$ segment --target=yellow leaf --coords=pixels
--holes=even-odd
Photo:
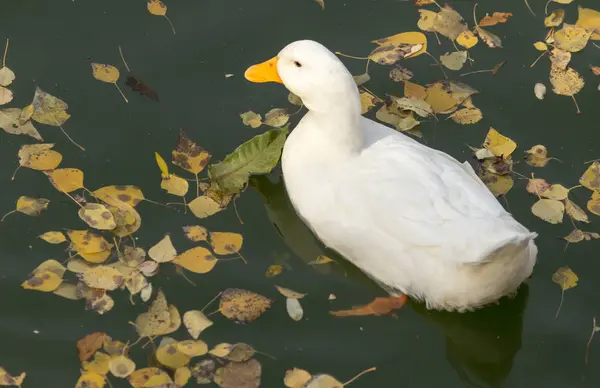
[[[28,118],[23,120],[22,117],[24,111],[18,108],[7,108],[9,109],[0,110],[0,129],[1,129],[10,134],[19,135],[27,135],[41,142],[44,141],[42,137],[33,124]]]
[[[83,183],[84,175],[82,171],[78,169],[72,168],[65,168],[61,169],[56,169],[46,173],[51,183],[58,191],[67,193],[84,188]]]
[[[526,162],[530,165],[536,167],[544,167],[548,163],[550,159],[548,156],[548,151],[546,147],[542,145],[535,145],[531,149],[524,151],[527,155]]]
[[[477,108],[465,108],[456,111],[449,117],[454,121],[459,124],[474,124],[478,122],[483,118],[481,110]]]
[[[320,256],[318,256],[317,259],[309,263],[310,265],[317,264],[324,264],[332,262],[336,262],[334,260],[326,256],[322,255]]]
[[[169,174],[168,167],[165,161],[162,157],[158,152],[155,152],[155,158],[158,166],[163,176],[163,178],[168,177],[169,177]]]
[[[293,368],[286,371],[284,378],[284,385],[289,388],[304,388],[313,376],[305,370],[297,368]]]
[[[161,184],[161,188],[165,189],[169,194],[171,194],[182,197],[186,195],[189,189],[189,185],[188,181],[176,175],[171,173],[167,177],[163,177]]]
[[[545,51],[548,50],[548,46],[543,42],[539,41],[535,43],[534,42],[534,46],[537,50],[541,51]]]
[[[576,287],[578,282],[578,276],[568,267],[561,267],[554,273],[552,277],[552,281],[560,286],[563,291]]]
[[[447,53],[444,55],[440,56],[440,62],[447,68],[451,70],[457,71],[461,69],[467,60],[468,56],[467,51],[456,51],[451,53]]]
[[[176,343],[177,350],[191,358],[203,355],[208,352],[208,346],[204,341],[200,340],[185,340]]]
[[[77,382],[75,388],[103,388],[105,384],[104,376],[96,373],[85,373],[80,376]]]
[[[163,345],[158,348],[156,352],[156,358],[158,362],[167,367],[172,369],[176,369],[184,366],[188,364],[191,358],[185,354],[179,351],[176,343],[170,343],[172,344]]]
[[[427,89],[424,87],[415,83],[410,82],[405,80],[404,85],[405,83],[404,90],[404,96],[408,98],[412,98],[423,99],[426,97],[427,93]]]
[[[587,169],[584,173],[579,180],[580,184],[590,190],[595,191],[600,193],[600,162],[595,160]]]
[[[115,84],[118,80],[120,75],[119,71],[116,67],[106,64],[92,63],[93,77],[98,80],[108,83]]]
[[[141,217],[134,207],[127,203],[116,200],[111,202],[112,206],[108,206],[108,208],[115,220],[116,226],[111,232],[120,237],[124,237],[129,236],[137,231],[141,226]]]
[[[128,380],[132,387],[136,388],[157,387],[161,385],[166,384],[172,383],[172,381],[168,374],[164,371],[158,368],[154,367],[145,368],[139,369],[134,372],[129,376]]]
[[[71,241],[76,247],[78,252],[89,253],[97,253],[112,249],[113,245],[108,243],[103,237],[97,234],[91,232],[87,230],[68,230],[67,235]]]
[[[306,294],[299,293],[290,289],[282,287],[275,285],[275,287],[278,291],[280,293],[284,296],[288,298],[299,299],[303,298]]]
[[[190,240],[194,242],[207,241],[208,236],[208,232],[206,228],[198,225],[191,225],[189,226],[184,226],[183,229],[185,236]]]
[[[112,214],[103,204],[89,202],[84,205],[84,207],[79,209],[78,213],[79,217],[91,227],[100,230],[112,230],[116,228],[116,223],[114,218]]]
[[[70,118],[70,114],[67,113],[68,105],[63,101],[43,91],[39,88],[36,89],[32,104],[34,108],[32,119],[40,123],[53,126],[59,126],[65,123]]]
[[[365,114],[371,109],[380,101],[377,97],[366,91],[362,90],[360,93],[361,109],[361,114]]]
[[[261,295],[248,290],[228,288],[221,294],[219,306],[219,312],[229,319],[244,323],[252,322],[261,316],[266,311],[270,308],[272,301],[269,299]]]
[[[212,197],[205,195],[203,195],[196,198],[188,204],[189,208],[196,217],[201,218],[205,218],[215,214],[219,212],[225,208],[222,205],[216,201]]]
[[[600,216],[600,196],[595,197],[597,198],[592,197],[587,203],[587,209],[592,213],[598,216]]]
[[[578,9],[579,14],[578,19],[575,25],[578,27],[585,28],[594,32],[591,37],[592,40],[600,40],[600,12],[592,9],[586,8],[579,6]]]
[[[18,376],[13,376],[8,373],[4,368],[0,367],[0,386],[12,386],[21,387],[26,376],[26,373],[22,373]]]
[[[0,105],[3,105],[8,103],[12,101],[14,97],[14,95],[12,91],[7,88],[0,86]]]
[[[576,71],[569,67],[565,70],[561,69],[556,66],[552,66],[550,73],[550,81],[553,87],[554,92],[559,95],[572,96],[579,92],[584,87],[584,78]]]
[[[197,310],[190,310],[184,314],[183,319],[184,326],[185,326],[192,338],[197,339],[203,330],[213,325],[213,322],[205,316],[204,312]]]
[[[514,185],[514,181],[510,175],[500,175],[484,170],[486,171],[481,171],[478,175],[494,196],[498,197],[502,195],[506,195]]]
[[[104,376],[109,372],[109,366],[110,356],[102,352],[99,351],[94,354],[94,359],[91,361],[82,361],[82,367],[86,372],[91,373],[95,373]]]
[[[210,244],[213,249],[215,254],[220,255],[224,255],[236,253],[241,249],[243,242],[243,236],[237,233],[223,232],[210,232]]]
[[[9,68],[5,66],[7,65],[3,63],[3,67],[0,70],[0,86],[8,86],[13,82],[16,77],[15,73]]]
[[[134,207],[145,199],[142,190],[135,186],[131,185],[113,185],[111,186],[106,186],[98,189],[93,192],[93,195],[98,199],[112,205],[117,200],[126,203],[131,206]]]
[[[453,41],[456,40],[461,33],[468,30],[467,26],[462,16],[447,4],[437,13],[434,23],[434,30],[444,36]]]
[[[545,198],[557,200],[563,200],[567,198],[569,191],[569,190],[562,185],[558,184],[552,184],[545,190],[539,193],[540,196]]]
[[[108,250],[104,251],[92,253],[89,253],[77,251],[78,254],[85,260],[90,263],[92,263],[96,264],[105,262],[109,258],[111,254],[111,250]]]
[[[167,7],[162,1],[158,0],[148,0],[147,3],[147,8],[150,13],[157,16],[165,16],[167,11]]]
[[[554,11],[544,19],[544,25],[547,27],[556,27],[560,25],[564,20],[565,15],[565,11],[563,9],[559,9]]]
[[[533,205],[531,209],[533,214],[545,221],[552,224],[562,223],[564,214],[565,208],[563,203],[557,200],[551,199],[540,199]]]
[[[21,166],[41,171],[52,170],[56,168],[62,161],[62,155],[50,149],[54,147],[54,144],[50,144],[42,144],[22,145],[18,152],[19,162]]]
[[[152,303],[147,313],[143,313],[138,316],[135,322],[135,326],[138,333],[141,337],[147,337],[161,335],[167,330],[168,330],[171,324],[171,317],[166,298],[163,292],[159,290],[155,300]]]
[[[273,277],[277,276],[283,272],[284,267],[281,265],[270,265],[265,273],[265,276],[271,278],[269,277]]]
[[[181,387],[185,386],[188,382],[192,375],[190,369],[187,367],[180,367],[182,368],[177,368],[174,375],[174,382],[176,386]]]
[[[109,362],[109,369],[112,374],[116,377],[125,378],[131,375],[136,369],[136,365],[133,361],[126,357],[121,355],[117,355],[119,356],[112,357]]]
[[[59,287],[62,282],[62,278],[55,273],[51,271],[44,271],[36,274],[26,281],[21,284],[22,288],[27,289],[35,290],[45,292],[51,292],[55,290]]]
[[[420,15],[417,25],[421,30],[430,32],[434,31],[434,22],[435,18],[437,15],[437,13],[429,10],[423,9],[419,9],[418,11]]]
[[[54,294],[70,300],[79,300],[85,298],[78,289],[78,285],[69,283],[63,282],[57,289],[53,291]]]
[[[577,221],[588,223],[589,223],[589,220],[587,215],[583,209],[569,199],[565,199],[565,210],[567,214],[568,215],[573,219]]]
[[[82,278],[83,282],[87,284],[90,287],[109,291],[117,289],[122,285],[124,280],[122,274],[115,268],[108,266],[96,266],[84,272]]]
[[[15,212],[19,212],[26,215],[31,216],[39,216],[42,212],[46,210],[48,206],[50,201],[44,198],[35,198],[24,196],[20,196],[17,201],[15,210],[9,212],[0,219],[0,223],[9,215]]]
[[[428,86],[426,90],[427,94],[425,100],[432,108],[434,113],[448,113],[456,109],[457,103],[455,99],[451,95],[445,88],[443,84],[439,82],[433,84]]]
[[[560,49],[571,52],[577,52],[582,50],[587,44],[591,35],[591,31],[586,29],[565,23],[562,29],[558,31],[554,34],[555,46]]]
[[[215,345],[213,349],[211,349],[209,353],[214,356],[216,357],[223,358],[227,356],[231,351],[231,349],[232,345],[228,343],[221,343],[216,345]]]
[[[66,241],[66,237],[65,236],[62,232],[54,231],[49,231],[38,236],[38,237],[51,244],[58,244]]]
[[[203,247],[195,247],[186,251],[174,258],[172,262],[192,272],[202,274],[210,272],[214,267],[218,261],[209,250]]]
[[[210,159],[211,155],[201,147],[185,136],[185,133],[181,130],[177,145],[172,153],[173,164],[187,171],[197,175],[206,167]]]
[[[52,272],[62,278],[67,269],[59,262],[53,259],[49,259],[40,264],[32,273],[33,275],[37,275],[42,273],[48,271]]]
[[[181,317],[178,310],[174,305],[170,304],[169,303],[168,307],[170,322],[169,326],[162,332],[161,331],[160,335],[164,335],[172,333],[178,330],[181,325]]]
[[[494,129],[490,128],[483,145],[485,149],[487,149],[491,152],[496,156],[506,158],[512,154],[517,147],[517,145],[514,141],[509,138],[502,135]]]
[[[159,263],[169,262],[173,260],[177,256],[177,252],[173,245],[169,234],[166,234],[159,242],[149,249],[148,254],[151,259]]]
[[[371,42],[377,44],[380,46],[384,46],[391,45],[397,47],[401,45],[422,45],[421,49],[411,54],[409,58],[413,58],[424,53],[427,49],[427,37],[423,33],[419,32],[404,32],[389,37],[376,40]]]
[[[463,47],[467,49],[469,49],[473,47],[478,43],[478,39],[476,35],[471,31],[470,30],[466,30],[466,31],[461,32],[456,39],[456,42]]]

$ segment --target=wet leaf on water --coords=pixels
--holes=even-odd
[[[137,269],[145,275],[145,276],[149,277],[153,276],[158,272],[159,264],[158,262],[151,260],[147,260],[137,266]]]
[[[114,218],[116,226],[111,232],[120,237],[124,237],[129,236],[136,232],[141,226],[141,217],[134,207],[133,207],[127,203],[115,200],[110,202],[111,204],[108,209]]]
[[[117,355],[119,356],[112,357],[109,362],[109,369],[112,375],[119,378],[126,378],[134,372],[136,368],[136,364],[130,359],[121,355]]]
[[[413,97],[409,98],[403,97],[401,98],[395,97],[391,99],[394,100],[393,101],[399,109],[408,110],[415,112],[418,115],[422,117],[427,117],[434,114],[432,108],[430,104],[422,100]]]
[[[580,184],[590,190],[600,192],[600,161],[594,161],[586,170],[579,180]]]
[[[418,84],[411,82],[405,81],[404,84],[404,96],[408,98],[424,99],[426,97],[427,93],[427,92],[426,88]]]
[[[551,54],[549,57],[553,67],[557,67],[555,68],[562,70],[566,70],[570,61],[572,56],[570,52],[562,50],[558,48],[554,48],[551,52]]]
[[[68,105],[63,101],[45,92],[38,87],[37,86],[32,104],[34,108],[32,119],[42,124],[54,126],[59,126],[65,123],[70,118],[70,114],[67,113]]]
[[[210,244],[213,249],[214,253],[218,255],[224,255],[237,253],[241,249],[243,242],[243,237],[240,233],[222,232],[209,232],[210,240]]]
[[[479,40],[475,34],[471,31],[467,30],[462,32],[456,37],[456,42],[464,48],[469,49],[473,47],[477,44]]]
[[[240,114],[243,124],[249,126],[253,128],[257,128],[261,126],[262,124],[262,116],[252,111],[248,111],[241,114]]]
[[[158,243],[153,246],[148,250],[148,254],[151,259],[159,263],[169,262],[173,260],[177,256],[177,252],[173,245],[169,234],[166,234]]]
[[[560,286],[563,291],[576,287],[578,282],[578,276],[568,267],[561,267],[554,273],[552,277],[552,281]]]
[[[588,232],[578,229],[574,229],[570,234],[562,238],[568,242],[571,243],[576,243],[580,242],[584,240],[588,241],[594,239],[600,239],[600,234],[595,232]]]
[[[16,76],[14,72],[9,68],[5,66],[3,66],[0,70],[0,86],[8,86],[15,80]]]
[[[94,78],[103,82],[110,83],[115,83],[118,81],[120,74],[119,70],[115,67],[111,65],[95,63],[91,63]]]
[[[268,298],[256,293],[247,290],[232,288],[228,288],[221,294],[219,306],[219,310],[226,318],[242,323],[248,323],[257,319],[271,307],[272,301]]]
[[[330,311],[330,314],[338,317],[351,316],[373,315],[378,316],[391,314],[393,310],[399,309],[406,303],[407,299],[406,295],[402,295],[397,297],[393,296],[387,297],[379,297],[367,305],[355,307],[350,310],[346,310]]]
[[[317,259],[308,263],[310,265],[318,265],[325,264],[333,262],[335,262],[335,260],[323,255],[319,256],[318,255]]]
[[[142,300],[142,301],[146,302],[150,299],[152,292],[152,284],[150,283],[140,291],[140,297]]]
[[[261,365],[255,358],[248,361],[239,363],[235,362],[232,362],[223,367],[217,369],[214,377],[214,381],[220,388],[257,388],[260,386],[261,374]]]
[[[14,376],[8,373],[4,368],[0,367],[0,386],[10,386],[21,387],[26,376],[26,373],[24,372],[17,376]]]
[[[172,153],[173,164],[193,174],[197,175],[204,170],[210,159],[211,155],[200,146],[186,136],[184,132],[180,130],[180,133],[177,144]]]
[[[19,162],[20,166],[42,171],[51,170],[55,169],[62,161],[62,155],[52,149],[55,145],[51,143],[45,144],[22,145],[18,152]]]
[[[174,382],[177,387],[182,387],[187,384],[191,377],[191,370],[187,367],[180,367],[182,368],[177,368],[174,374]]]
[[[480,27],[476,26],[475,30],[481,39],[488,47],[493,48],[502,48],[502,42],[500,38],[496,35]]]
[[[201,218],[206,218],[215,214],[223,210],[225,208],[221,204],[216,201],[211,197],[206,195],[202,195],[192,200],[188,205],[189,208],[196,217]]]
[[[589,223],[589,219],[587,215],[584,210],[568,198],[565,201],[565,212],[574,220],[586,223]]]
[[[396,82],[400,82],[405,81],[412,79],[413,75],[414,75],[412,71],[403,67],[396,65],[397,66],[392,69],[391,69],[389,73],[389,77],[392,81]]]
[[[491,152],[496,156],[506,158],[512,154],[517,147],[517,145],[514,141],[507,137],[502,135],[497,131],[493,128],[490,128],[487,135],[485,140],[483,146]]]
[[[145,368],[139,369],[130,374],[128,378],[129,382],[133,388],[154,387],[158,387],[164,384],[172,383],[172,380],[168,374],[164,371],[158,368],[154,367]]]
[[[134,271],[126,277],[124,283],[126,287],[129,291],[131,295],[135,295],[139,293],[149,284],[147,280],[143,275],[143,274],[138,271]]]
[[[30,278],[21,284],[22,288],[31,290],[35,290],[45,292],[52,292],[58,288],[62,282],[62,277],[58,275],[52,271],[48,270],[36,273]]]
[[[175,257],[172,261],[173,263],[182,267],[189,271],[196,273],[203,274],[210,272],[214,267],[218,261],[210,251],[203,247],[195,247],[186,251]]]
[[[305,370],[297,368],[293,368],[286,371],[284,378],[284,385],[289,388],[304,388],[308,382],[313,377],[310,373]]]
[[[161,188],[165,190],[170,194],[183,197],[186,195],[189,189],[189,185],[188,181],[172,173],[167,176],[163,176],[161,183]]]
[[[159,100],[157,93],[149,87],[142,81],[133,75],[129,75],[126,79],[125,85],[129,87],[134,91],[139,93],[140,95],[144,95],[158,102]]]
[[[66,238],[64,234],[62,232],[54,231],[50,231],[42,234],[38,236],[38,237],[51,244],[59,244],[63,242],[66,242]]]
[[[60,277],[64,277],[63,276],[67,269],[59,262],[52,259],[43,261],[33,272],[32,270],[32,274],[37,275],[47,271],[53,272]]]
[[[104,376],[109,372],[109,364],[111,357],[103,352],[98,351],[94,354],[94,358],[90,361],[82,361],[82,369],[89,373],[95,373]]]
[[[468,55],[466,51],[456,51],[458,52],[447,53],[441,56],[440,57],[440,62],[447,68],[456,71],[461,70],[467,60]]]
[[[63,281],[58,288],[53,291],[53,294],[57,295],[66,299],[75,300],[79,300],[84,298],[84,296],[79,294],[77,290],[77,284],[67,283]]]
[[[200,340],[183,340],[185,341],[180,341],[176,343],[177,350],[182,353],[191,358],[200,356],[208,353],[208,346],[204,341]]]
[[[474,124],[478,122],[483,118],[481,110],[477,108],[464,108],[454,112],[450,117],[456,123],[465,125],[470,124]]]
[[[106,266],[98,266],[90,269],[83,273],[82,280],[89,286],[93,288],[107,290],[114,290],[120,287],[123,283],[123,277],[119,271],[112,267]]]
[[[555,46],[560,49],[570,52],[577,52],[582,50],[587,44],[592,33],[592,31],[587,29],[565,23],[562,29],[554,33]]]
[[[88,202],[83,207],[79,209],[78,214],[80,219],[87,223],[91,227],[100,230],[111,230],[115,229],[117,225],[114,218],[112,214],[104,205],[97,203],[92,203]]]
[[[433,27],[435,31],[453,41],[456,40],[461,33],[468,30],[466,23],[460,14],[453,9],[446,3],[443,8],[437,14],[435,18]]]
[[[155,299],[151,305],[148,312],[140,314],[137,318],[135,323],[136,325],[136,329],[140,337],[146,337],[159,335],[163,335],[169,328],[171,324],[171,315],[168,307],[166,298],[163,292],[159,290]]]
[[[185,235],[188,239],[194,242],[207,241],[208,235],[208,230],[204,227],[197,225],[191,225],[189,226],[183,226],[182,228]]]
[[[538,41],[539,42],[535,42],[534,45],[535,48],[540,51],[544,51],[548,50],[548,46],[544,42]]]
[[[170,343],[172,344],[161,345],[156,351],[156,358],[159,363],[171,369],[175,369],[186,366],[189,362],[191,358],[178,350],[177,343]]]
[[[183,321],[184,325],[189,333],[194,339],[198,339],[200,334],[206,329],[214,324],[210,319],[209,320],[206,316],[202,311],[198,310],[190,310],[183,315]]]
[[[275,285],[274,287],[276,288],[279,293],[288,298],[299,299],[303,298],[306,294],[299,293],[290,289]]]
[[[419,9],[418,11],[420,15],[417,25],[422,31],[433,32],[434,30],[434,24],[437,13],[433,11],[424,9]]]
[[[79,354],[79,360],[84,361],[89,360],[95,352],[103,346],[103,342],[106,335],[106,333],[102,332],[95,332],[85,336],[77,342],[77,347]]]
[[[94,253],[103,252],[112,249],[113,245],[107,242],[102,236],[87,230],[66,230],[67,235],[71,241],[77,248],[78,252],[89,253]]]
[[[452,95],[450,91],[444,83],[440,82],[435,82],[435,83],[428,85],[426,91],[427,93],[424,101],[430,105],[434,113],[438,114],[439,113],[445,114],[453,111],[456,109],[458,102]]]
[[[544,18],[544,25],[547,27],[556,27],[561,26],[559,25],[563,23],[565,16],[565,11],[562,9],[558,9],[554,11],[549,15]]]
[[[286,309],[288,313],[289,316],[295,321],[299,321],[302,319],[303,315],[303,310],[301,305],[298,299],[288,297],[286,300]]]
[[[424,33],[418,32],[404,32],[395,35],[380,39],[372,41],[374,43],[380,46],[405,47],[409,46],[411,47],[408,51],[411,53],[409,58],[413,58],[424,53],[427,49],[427,38]],[[420,48],[416,51],[414,50]],[[417,45],[421,45],[420,47]]]
[[[38,216],[48,208],[50,200],[43,198],[36,198],[24,196],[21,196],[17,201],[15,210],[9,212],[3,216],[0,220],[0,222],[4,220],[7,216],[13,213],[18,212],[30,216]]]
[[[204,359],[193,366],[191,370],[193,375],[197,380],[197,384],[211,384],[214,377],[214,373],[216,369],[216,365],[215,360],[211,359]]]
[[[265,116],[264,124],[273,127],[282,127],[287,123],[289,119],[289,115],[285,109],[281,108],[274,108],[267,112]]]
[[[552,224],[562,223],[565,209],[565,207],[563,203],[557,200],[551,199],[540,199],[533,205],[531,209],[533,214],[545,221]]]
[[[548,163],[550,159],[548,156],[548,151],[546,147],[542,145],[536,145],[525,151],[527,155],[526,160],[527,164],[534,167],[544,167]]]
[[[544,179],[537,178],[534,178],[530,179],[526,187],[527,192],[534,194],[539,196],[543,192],[549,189],[550,188],[550,184]]]
[[[550,73],[550,81],[553,87],[554,92],[559,95],[572,96],[579,92],[584,87],[584,81],[582,76],[572,68],[569,67],[565,70],[564,70],[552,65]]]
[[[508,21],[508,20],[512,15],[512,13],[498,12],[494,12],[491,16],[488,14],[481,19],[478,25],[481,27],[491,26],[495,25],[499,23],[504,23]]]
[[[12,101],[14,97],[14,95],[12,91],[2,86],[0,86],[0,105],[3,105],[8,103]]]
[[[145,199],[142,190],[135,186],[131,185],[112,185],[102,187],[94,191],[93,194],[96,198],[109,204],[112,204],[116,201],[124,202],[133,207],[137,206],[141,202]]]
[[[562,185],[558,184],[552,184],[552,185],[542,192],[540,194],[542,197],[555,200],[563,200],[567,198],[569,191],[570,190],[566,188]]]
[[[20,118],[23,111],[18,108],[9,108],[4,110],[0,110],[0,129],[4,130],[7,133],[17,135],[27,135],[39,141],[43,141],[43,138],[30,121],[26,120],[21,122]]]
[[[83,184],[84,174],[81,170],[74,168],[64,168],[60,169],[56,169],[45,173],[48,177],[51,183],[58,191],[67,193],[84,188]]]
[[[361,114],[365,114],[371,110],[377,103],[381,102],[381,100],[377,97],[366,91],[362,90],[360,92],[361,110]]]
[[[270,172],[278,163],[285,140],[289,132],[287,127],[280,129],[271,129],[262,134],[256,136],[238,147],[233,152],[226,156],[224,160],[216,164],[209,166],[208,173],[212,184],[224,194],[237,194],[247,185],[250,175],[257,174],[265,174]]]
[[[392,65],[403,59],[417,55],[416,53],[422,51],[423,44],[389,44],[387,45],[382,45],[376,48],[369,54],[368,59],[381,65]]]
[[[575,25],[578,27],[587,29],[593,31],[591,38],[593,40],[600,40],[600,12],[593,9],[585,8],[578,6],[578,18]]]
[[[103,388],[105,384],[104,376],[96,373],[85,373],[80,376],[77,382],[75,388]]]

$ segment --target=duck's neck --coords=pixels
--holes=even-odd
[[[304,101],[309,111],[302,120],[320,133],[313,134],[318,141],[331,152],[335,152],[340,155],[352,155],[361,151],[364,144],[364,133],[361,124],[361,109],[360,98],[354,84],[353,88],[339,93],[335,96],[320,96],[319,100],[315,101]],[[315,143],[315,146],[321,147]]]

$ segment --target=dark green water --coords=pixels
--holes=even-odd
[[[570,222],[553,226],[533,217],[529,209],[535,199],[527,195],[520,180],[507,197],[510,209],[523,224],[539,233],[539,261],[532,278],[515,300],[472,314],[432,314],[413,304],[400,311],[397,319],[385,317],[334,318],[327,311],[365,303],[384,293],[354,270],[324,267],[320,271],[305,265],[324,251],[290,209],[278,171],[269,178],[262,178],[236,202],[244,225],[239,223],[232,209],[205,220],[143,202],[138,208],[144,220],[137,244],[148,248],[169,231],[179,252],[193,246],[181,234],[181,225],[199,223],[214,231],[238,231],[245,236],[243,252],[250,265],[234,262],[219,264],[209,275],[188,275],[198,284],[195,288],[168,267],[152,280],[182,312],[201,308],[225,287],[246,288],[276,299],[272,309],[257,321],[243,327],[214,314],[215,325],[201,335],[208,344],[244,341],[277,359],[262,358],[264,387],[280,387],[285,370],[293,366],[333,375],[343,381],[374,365],[378,370],[357,380],[352,387],[461,387],[473,384],[513,387],[597,387],[600,383],[600,347],[593,342],[588,366],[583,359],[594,315],[598,314],[600,274],[597,241],[565,246],[558,237],[571,232]],[[198,1],[168,1],[168,14],[178,32],[173,35],[166,20],[147,14],[144,1],[77,1],[3,0],[0,11],[0,36],[12,39],[7,61],[18,77],[11,87],[16,96],[11,106],[22,107],[30,103],[36,85],[68,102],[72,117],[64,127],[87,151],[77,150],[56,128],[37,125],[47,142],[57,142],[56,149],[64,155],[62,166],[83,169],[86,187],[93,189],[110,184],[132,184],[141,187],[148,198],[165,202],[172,199],[159,188],[160,176],[154,161],[154,150],[168,156],[181,129],[213,154],[216,161],[259,131],[243,126],[238,114],[247,110],[263,113],[273,107],[288,107],[286,90],[280,85],[257,85],[246,82],[242,75],[247,66],[272,57],[289,41],[308,38],[320,41],[333,50],[364,56],[374,47],[369,41],[404,31],[416,30],[417,12],[409,1],[328,0],[324,12],[312,0]],[[0,225],[0,365],[13,373],[27,371],[26,387],[71,387],[80,373],[75,342],[86,334],[101,330],[120,340],[136,340],[135,330],[128,324],[145,306],[130,306],[126,292],[113,292],[117,306],[104,316],[84,311],[83,303],[20,288],[20,284],[41,261],[68,257],[62,246],[50,246],[35,237],[41,233],[62,228],[84,228],[73,203],[56,192],[42,174],[24,168],[11,183],[18,147],[30,139],[0,134],[0,209],[10,211],[19,195],[47,197],[52,201],[49,210],[37,219],[14,214]],[[482,92],[473,99],[485,118],[474,126],[460,126],[450,121],[423,125],[424,141],[463,160],[471,156],[466,144],[479,145],[491,125],[520,144],[516,155],[535,144],[545,144],[561,161],[536,170],[536,175],[566,186],[574,186],[585,167],[584,162],[598,157],[598,80],[585,67],[600,63],[600,50],[590,45],[571,62],[589,82],[577,98],[584,113],[578,116],[570,99],[549,93],[543,103],[532,96],[535,82],[548,83],[548,62],[544,59],[532,70],[528,65],[538,56],[531,43],[544,38],[543,1],[529,0],[539,15],[533,19],[520,0],[481,3],[478,12],[506,11],[515,14],[508,24],[490,28],[503,39],[505,48],[492,50],[480,44],[472,50],[474,69],[487,69],[504,60],[509,61],[497,76],[482,74],[459,78]],[[123,70],[117,48],[121,44],[131,70],[159,93],[160,104],[125,89],[131,103],[125,104],[113,86],[92,79],[89,61],[118,65]],[[559,320],[553,319],[560,299],[560,288],[550,280],[553,271],[568,264],[580,277],[579,287],[567,291]],[[274,283],[308,294],[302,301],[306,319],[296,323],[286,315],[284,299],[273,288]],[[421,84],[441,79],[441,73],[425,55],[406,63]],[[399,86],[387,80],[387,69],[373,64],[368,88],[378,94],[400,94]],[[264,277],[267,267],[284,257],[293,269],[271,280]],[[469,22],[473,3],[458,0],[452,4]],[[435,57],[453,49],[446,40],[439,48],[430,35],[430,50]],[[355,75],[363,71],[364,61],[344,60]],[[580,188],[573,199],[583,207],[590,193]],[[567,21],[575,23],[576,5],[567,6]],[[133,351],[139,367],[146,366],[143,350]],[[600,232],[594,215],[585,230]],[[520,162],[516,171],[529,176],[531,168]],[[183,328],[174,335],[178,339],[188,338]],[[593,0],[578,2],[587,7],[597,6]],[[338,297],[333,303],[326,300],[331,292]]]

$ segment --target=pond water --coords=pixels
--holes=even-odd
[[[232,208],[204,220],[147,202],[137,206],[144,222],[136,241],[147,249],[169,232],[179,252],[194,246],[180,232],[183,225],[200,224],[211,230],[243,233],[243,254],[249,265],[236,261],[219,264],[207,275],[188,274],[195,287],[167,265],[152,281],[181,312],[201,308],[226,287],[237,287],[254,291],[276,300],[271,309],[255,322],[241,326],[217,314],[211,316],[215,324],[201,335],[210,346],[223,342],[245,342],[275,358],[257,355],[263,369],[262,387],[280,387],[285,370],[294,367],[332,375],[344,382],[366,368],[378,367],[351,384],[355,387],[433,387],[495,386],[596,387],[600,384],[600,345],[592,342],[587,366],[584,353],[600,303],[598,241],[566,245],[560,238],[573,230],[570,220],[553,226],[533,216],[529,209],[536,199],[525,192],[526,180],[518,180],[503,202],[521,223],[538,233],[539,259],[533,275],[514,300],[503,300],[500,305],[469,314],[433,313],[411,302],[395,317],[332,317],[327,311],[364,304],[385,293],[356,270],[323,248],[291,210],[278,169],[268,176],[258,177],[236,202],[242,225]],[[325,11],[311,0],[168,1],[168,15],[177,32],[175,36],[165,18],[148,15],[144,1],[84,1],[3,0],[0,16],[0,37],[10,37],[7,63],[15,72],[13,107],[30,104],[36,85],[67,102],[72,116],[63,128],[86,149],[85,153],[72,145],[56,127],[37,125],[41,133],[64,157],[62,166],[82,169],[87,189],[113,184],[131,184],[142,188],[146,197],[163,203],[174,200],[160,188],[160,175],[153,152],[169,155],[181,130],[212,153],[215,162],[261,131],[243,125],[238,115],[248,110],[263,113],[276,106],[296,110],[287,101],[287,91],[279,84],[252,85],[242,77],[247,66],[272,57],[290,41],[313,38],[333,50],[356,56],[366,56],[374,46],[370,41],[404,31],[417,31],[418,13],[412,2],[393,0],[326,0]],[[503,39],[504,49],[490,49],[481,43],[471,50],[473,69],[489,69],[501,61],[508,61],[496,76],[486,73],[462,77],[448,70],[451,78],[470,84],[481,92],[473,99],[485,116],[479,123],[465,127],[443,119],[422,124],[423,141],[464,161],[472,156],[467,145],[480,145],[491,125],[518,143],[516,171],[568,186],[576,185],[588,161],[599,157],[597,78],[586,68],[591,64],[600,65],[600,50],[589,43],[584,51],[573,56],[572,66],[584,75],[588,85],[576,96],[583,114],[577,115],[571,98],[552,94],[548,80],[549,61],[544,57],[532,70],[529,66],[539,54],[531,44],[544,38],[543,1],[529,0],[537,15],[535,19],[520,0],[500,2],[482,1],[477,15],[495,11],[514,13],[508,23],[489,28]],[[0,133],[0,206],[7,213],[20,195],[50,198],[50,208],[38,218],[15,213],[0,224],[0,364],[12,373],[27,372],[25,387],[73,387],[80,374],[75,342],[86,334],[101,330],[122,341],[134,341],[138,337],[129,322],[147,308],[138,300],[132,307],[126,292],[113,292],[116,306],[103,316],[84,310],[84,302],[22,289],[19,285],[38,264],[47,259],[66,260],[65,245],[50,245],[35,237],[49,230],[85,228],[70,200],[53,189],[42,173],[23,168],[11,182],[18,148],[32,139]],[[90,62],[114,64],[125,72],[117,48],[120,44],[131,70],[159,93],[160,103],[136,94],[119,82],[130,101],[127,105],[112,85],[100,83],[91,76]],[[274,288],[275,283],[308,294],[302,301],[305,319],[295,323],[286,313],[284,299]],[[388,67],[371,64],[368,88],[379,95],[401,93],[401,86],[388,80]],[[425,54],[404,64],[415,73],[415,82],[426,84],[444,77]],[[521,161],[522,152],[535,144],[544,144],[559,161],[535,170]],[[578,287],[566,291],[559,319],[554,319],[562,292],[551,276],[561,266],[569,266],[580,278]],[[454,48],[444,37],[440,47],[431,34],[429,51],[436,57]],[[456,0],[452,5],[471,23],[472,2]],[[544,102],[533,97],[533,85],[543,81],[550,89]],[[150,347],[134,349],[133,356],[139,367],[146,366]],[[338,259],[342,264],[306,265],[322,253]],[[264,277],[269,265],[284,262],[287,268],[277,278]],[[365,61],[343,59],[353,74],[363,73]],[[573,200],[584,207],[590,195],[586,189],[573,190]],[[565,6],[568,23],[576,22],[576,4]],[[597,216],[590,215],[591,224],[582,229],[599,232]],[[593,0],[580,0],[579,6],[598,7]],[[111,378],[113,386],[129,386],[125,381]],[[189,338],[183,327],[172,337]],[[293,128],[301,114],[292,117]]]

